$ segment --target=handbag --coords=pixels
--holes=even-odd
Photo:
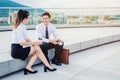
[[[69,49],[64,48],[63,47],[62,52],[60,56],[60,59],[61,63],[65,64],[69,64],[69,53],[70,53]]]

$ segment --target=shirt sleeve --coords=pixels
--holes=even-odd
[[[60,39],[60,37],[58,33],[56,28],[54,27],[56,26],[52,26],[53,28],[52,32],[54,37],[55,37],[56,40]]]
[[[27,31],[25,27],[23,27],[23,29],[24,39],[27,40],[29,39]]]
[[[36,28],[36,32],[37,40],[39,40],[39,39],[43,41],[44,42],[45,42],[49,43],[49,39],[44,38],[42,35],[43,34],[39,25],[37,25]]]

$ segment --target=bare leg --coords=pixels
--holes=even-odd
[[[53,69],[49,63],[48,62],[42,51],[39,46],[36,46],[36,47],[38,51],[36,53],[37,57],[42,61],[45,66],[51,69]]]
[[[35,55],[35,50],[33,46],[31,46],[31,49],[29,54],[30,58],[30,59],[26,67],[28,70],[33,71],[34,71],[32,68],[32,66],[36,60],[37,58],[36,53]]]
[[[31,55],[30,61],[29,61],[27,66],[26,67],[28,70],[33,71],[34,71],[32,68],[32,66],[36,60],[37,58],[36,54],[35,56],[34,54],[32,57]]]

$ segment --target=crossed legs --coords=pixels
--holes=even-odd
[[[49,68],[49,69],[53,69],[48,62],[46,58],[41,50],[39,46],[31,46],[31,49],[29,54],[30,58],[30,59],[27,66],[25,67],[29,70],[34,71],[32,68],[32,66],[36,60],[37,58],[41,60],[45,66]]]

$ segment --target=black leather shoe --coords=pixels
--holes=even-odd
[[[58,66],[61,66],[62,64],[56,60],[52,60],[52,64],[54,64]]]
[[[31,71],[25,68],[24,71],[24,75],[27,75],[27,73],[34,74],[38,72],[39,71]]]
[[[56,71],[57,69],[56,68],[50,69],[48,67],[44,67],[44,72],[48,72],[46,71],[48,70],[52,72]]]

